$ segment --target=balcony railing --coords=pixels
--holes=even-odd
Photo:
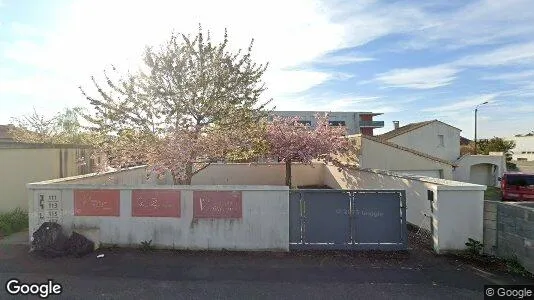
[[[371,127],[380,128],[384,127],[384,121],[368,121],[362,120],[359,122],[359,126],[362,127]]]

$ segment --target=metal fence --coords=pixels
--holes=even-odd
[[[399,190],[314,190],[296,190],[290,191],[289,208],[290,224],[290,249],[304,250],[407,250],[406,200],[405,191]]]

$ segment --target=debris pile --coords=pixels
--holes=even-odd
[[[84,236],[78,233],[74,232],[69,236],[66,235],[61,225],[53,222],[45,222],[33,233],[32,238],[31,248],[30,252],[37,254],[41,256],[51,258],[55,257],[70,256],[82,257],[94,251],[94,242],[88,239]]]

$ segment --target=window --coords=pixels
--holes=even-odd
[[[301,120],[297,121],[297,122],[306,126],[311,126],[311,121],[304,121]]]
[[[522,154],[527,154],[527,151],[522,151],[521,155]]]
[[[438,135],[438,138],[439,146],[444,146],[444,135]]]
[[[534,175],[507,175],[506,177],[506,181],[507,185],[518,186],[529,186],[534,185]]]
[[[427,190],[427,200],[432,201],[434,201],[434,192],[431,190]]]
[[[329,125],[334,126],[345,126],[345,121],[329,121]]]

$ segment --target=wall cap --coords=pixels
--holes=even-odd
[[[131,190],[142,189],[146,189],[163,190],[167,189],[178,190],[191,190],[214,191],[285,191],[289,191],[289,187],[285,186],[259,185],[155,185],[151,184],[129,185],[114,185],[94,184],[28,184],[28,188],[32,190],[41,189],[47,190],[54,189],[109,189]]]

